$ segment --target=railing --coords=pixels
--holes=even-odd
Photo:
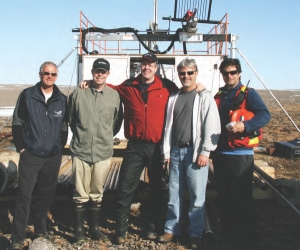
[[[225,51],[223,52],[223,42],[217,41],[219,42],[208,42],[207,45],[207,50],[208,54],[215,54],[220,55],[224,54],[227,55],[228,47],[228,15],[227,12],[221,20],[220,23],[214,26],[209,32],[209,34],[225,34],[226,36],[225,47]]]
[[[95,51],[95,54],[106,54],[108,53],[113,54],[111,53],[117,54],[121,54],[122,51],[126,51],[126,53],[128,53],[127,51],[134,51],[137,53],[141,53],[141,46],[139,45],[137,49],[135,48],[121,48],[121,42],[114,42],[118,45],[116,47],[112,47],[112,48],[107,46],[107,41],[93,41],[87,40],[89,41],[85,41],[85,45],[88,50],[91,51]],[[82,33],[83,29],[87,29],[90,27],[97,27],[82,13],[84,12],[80,11],[80,23],[79,48],[79,53],[80,55],[85,54],[82,47]],[[110,46],[113,43],[113,42],[110,42]],[[91,32],[92,35],[95,32]]]
[[[192,46],[191,45],[192,49],[186,49],[187,54],[195,54],[218,55],[227,55],[228,47],[228,14],[226,13],[219,23],[210,30],[208,34],[215,35],[221,34],[226,35],[226,41],[202,41],[206,43],[206,46],[201,46],[201,43]],[[94,51],[98,54],[120,54],[124,53],[128,54],[133,53],[141,54],[141,46],[139,42],[135,41],[139,45],[135,48],[130,48],[126,46],[123,46],[130,42],[123,41],[123,43],[120,41],[109,41],[109,47],[107,44],[108,41],[103,41],[85,40],[85,46],[88,51]],[[79,38],[80,40],[79,47],[80,45],[79,54],[81,55],[85,53],[82,48],[82,31],[91,27],[97,27],[80,11],[80,34]],[[183,50],[175,50],[175,43],[171,51],[172,54],[183,54]],[[92,31],[91,34],[95,34]],[[117,46],[112,46],[115,44]]]
[[[79,54],[82,55],[84,52],[81,45],[82,45],[82,30],[85,29],[86,29],[92,26],[93,27],[97,27],[83,14],[84,13],[80,11],[80,35],[79,37],[80,41],[79,45],[80,44]],[[99,41],[86,41],[86,47],[89,48],[89,46],[92,46],[92,51],[97,50],[99,54],[104,52],[105,55],[106,53],[106,41],[103,42]]]

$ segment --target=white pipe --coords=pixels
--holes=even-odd
[[[157,20],[157,0],[154,0],[154,19],[153,20],[156,27],[158,21]]]
[[[76,49],[76,47],[73,47],[69,53],[63,58],[61,62],[57,64],[58,69],[64,62]]]

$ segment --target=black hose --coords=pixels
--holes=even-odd
[[[6,167],[1,163],[3,162],[0,162],[0,194],[6,189],[8,178],[7,171]]]
[[[187,54],[187,51],[186,42],[183,42],[183,48],[184,54]]]
[[[261,177],[260,179],[256,173],[254,173],[253,178],[254,182],[262,191],[266,191],[267,189],[267,184],[263,181],[262,181]]]
[[[7,162],[7,166],[2,162],[0,162],[0,194],[8,187],[12,185],[17,179],[17,176],[18,168],[15,162],[14,162],[10,160]]]
[[[168,48],[164,51],[162,51],[162,52],[150,49],[141,39],[138,33],[138,30],[128,27],[113,29],[106,29],[95,27],[89,27],[89,28],[82,30],[82,43],[81,45],[86,54],[90,54],[92,53],[88,51],[85,45],[85,37],[87,33],[92,32],[109,33],[126,32],[126,33],[130,32],[135,34],[138,40],[146,50],[154,54],[165,54],[170,51],[174,44],[179,38],[179,33],[183,31],[180,27],[180,29],[177,29],[176,33],[173,36],[173,38]]]

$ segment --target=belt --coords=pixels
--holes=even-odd
[[[180,148],[184,148],[187,147],[192,146],[192,143],[188,142],[173,142],[173,146],[174,145]]]

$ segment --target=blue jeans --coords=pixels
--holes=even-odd
[[[189,235],[191,237],[202,237],[205,225],[204,215],[205,211],[205,198],[208,173],[208,166],[200,167],[195,163],[193,163],[193,147],[180,148],[176,146],[172,146],[170,160],[170,173],[169,196],[168,208],[165,227],[164,231],[176,235],[180,235],[181,231],[180,219],[181,217],[183,203],[186,183],[187,183],[190,199],[190,205],[188,215],[189,215],[190,225],[188,229]]]

